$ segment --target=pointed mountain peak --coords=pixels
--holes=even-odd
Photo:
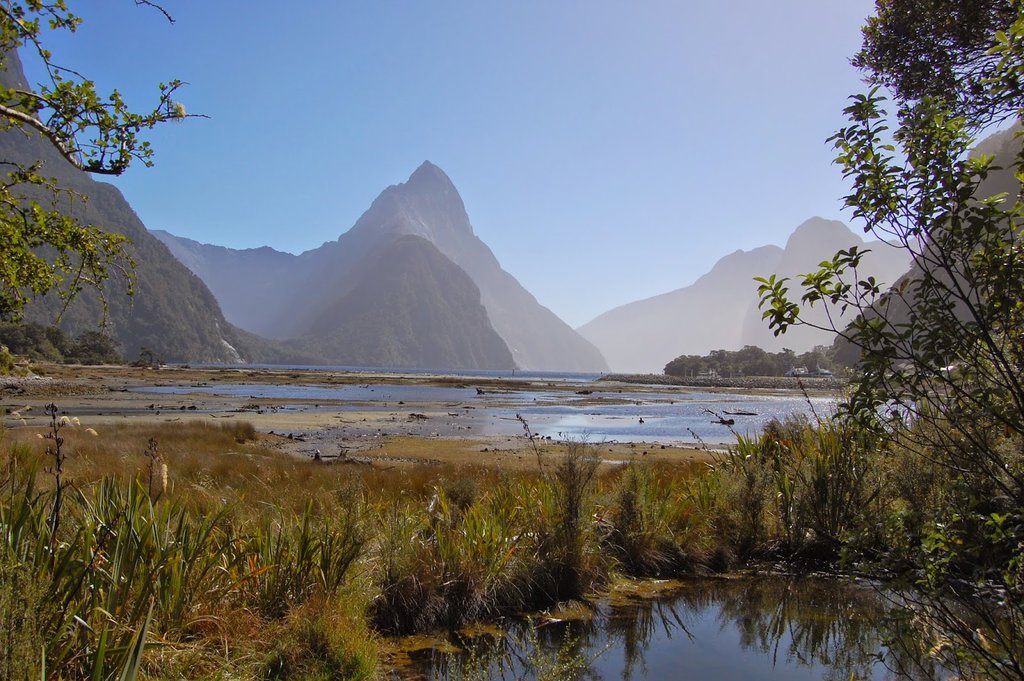
[[[426,159],[412,174],[406,184],[420,184],[425,183],[436,184],[440,183],[454,186],[450,179],[441,168],[435,165]]]
[[[799,225],[790,236],[785,247],[787,251],[800,247],[810,247],[815,248],[819,245],[831,247],[835,244],[846,244],[838,246],[842,248],[853,244],[863,243],[863,239],[858,236],[843,222],[835,220],[830,220],[815,216],[808,219]]]
[[[352,229],[353,233],[371,233],[412,234],[424,238],[433,243],[444,251],[448,245],[474,235],[460,195],[449,177],[437,166],[425,160],[410,176],[405,183],[390,186],[381,193]]]

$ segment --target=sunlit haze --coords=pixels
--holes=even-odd
[[[866,0],[702,3],[624,2],[210,2],[167,0],[162,4],[177,22],[169,24],[159,12],[124,1],[82,4],[84,24],[76,35],[47,38],[58,62],[71,66],[106,90],[117,87],[136,110],[152,105],[157,83],[177,77],[189,83],[179,98],[191,112],[209,116],[154,130],[155,168],[134,168],[116,182],[147,226],[204,242],[245,249],[264,245],[298,254],[346,232],[382,189],[405,180],[425,158],[440,166],[457,186],[478,236],[489,245],[505,269],[569,324],[578,326],[611,307],[688,285],[727,252],[780,243],[809,216],[843,219],[840,200],[846,189],[826,138],[842,125],[846,97],[865,88],[848,60],[860,43],[859,27],[874,5]],[[30,81],[40,81],[38,64],[26,58]]]

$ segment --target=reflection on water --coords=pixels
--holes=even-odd
[[[909,615],[872,586],[829,579],[774,579],[700,580],[682,585],[656,600],[606,600],[597,604],[595,618],[579,621],[542,624],[530,635],[526,623],[516,623],[505,636],[459,641],[469,652],[456,655],[428,651],[420,654],[412,668],[396,672],[393,678],[434,680],[466,678],[467,659],[486,670],[479,678],[534,679],[530,657],[554,657],[568,643],[572,652],[590,661],[579,679],[698,679],[747,680],[772,679],[881,680],[899,677],[891,669],[916,667],[920,679],[950,677],[926,662],[909,664],[885,643],[892,633],[906,630]]]
[[[768,421],[798,414],[829,414],[834,401],[828,398],[812,398],[773,396],[756,396],[708,393],[660,394],[626,393],[597,404],[528,405],[520,410],[537,434],[558,439],[586,440],[590,442],[609,441],[644,442],[692,442],[699,439],[709,444],[735,442],[735,435],[753,436],[761,432]],[[718,421],[720,417],[734,422],[728,426]]]

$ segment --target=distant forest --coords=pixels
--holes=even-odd
[[[22,323],[2,322],[0,326],[0,348],[6,347],[11,353],[38,361],[49,361],[67,363],[92,365],[101,364],[118,364],[124,362],[120,348],[110,336],[100,331],[85,331],[73,338],[57,327],[43,325],[35,323]]]
[[[676,358],[667,364],[664,369],[664,374],[680,377],[689,377],[713,372],[722,377],[743,376],[781,376],[794,369],[805,369],[812,373],[817,369],[834,371],[839,368],[834,360],[831,348],[819,345],[810,351],[798,355],[788,348],[778,353],[771,353],[755,346],[748,345],[737,351],[715,350],[705,356],[683,355]]]

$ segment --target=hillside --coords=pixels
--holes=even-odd
[[[137,357],[141,347],[149,348],[168,361],[199,362],[235,362],[245,359],[267,360],[275,356],[276,348],[235,328],[225,320],[214,297],[200,279],[177,261],[162,243],[151,236],[118,189],[108,184],[98,182],[69,164],[51,145],[36,134],[26,134],[18,129],[0,133],[0,160],[25,164],[42,161],[41,173],[56,179],[62,188],[73,190],[77,195],[58,204],[51,196],[44,199],[49,205],[56,205],[80,220],[129,237],[132,243],[128,250],[135,263],[135,295],[128,298],[123,282],[112,279],[107,288],[109,308],[109,333],[119,344],[128,358]],[[85,289],[63,316],[60,326],[70,334],[96,329],[103,319],[102,305],[96,292]],[[49,324],[55,320],[61,306],[55,296],[49,294],[26,309],[26,320]],[[0,73],[0,80],[8,87],[26,88],[24,71],[16,54],[10,53],[5,56],[6,70]]]
[[[799,353],[833,341],[835,334],[811,329],[792,329],[783,338],[775,338],[762,320],[754,277],[775,274],[792,277],[812,269],[821,261],[834,255],[836,251],[855,245],[873,251],[865,257],[863,273],[874,273],[880,281],[893,282],[906,269],[908,260],[904,253],[879,242],[866,243],[841,222],[812,218],[797,227],[783,249],[772,245],[726,255],[693,284],[671,292],[621,306],[603,314],[579,328],[581,334],[596,345],[607,358],[614,371],[642,373],[661,372],[669,361],[680,355],[704,355],[715,349],[737,350],[746,345],[754,345],[776,353],[785,346]],[[822,322],[824,312],[819,308],[807,312],[807,319]]]
[[[379,276],[362,276],[354,287],[325,310],[306,336],[295,341],[296,346],[346,365],[397,367],[428,367],[444,369],[513,369],[515,365],[507,346],[490,325],[477,288],[468,275],[441,254],[433,244],[419,237],[405,235],[367,255],[363,264],[366,272],[377,272]]]
[[[742,335],[744,318],[749,308],[754,287],[752,277],[775,266],[782,254],[782,249],[776,246],[766,246],[749,251],[739,250],[719,260],[709,272],[690,285],[674,291],[614,308],[580,327],[578,331],[600,349],[614,371],[634,373],[660,373],[668,362],[681,354],[705,354],[715,349],[732,347]]]

